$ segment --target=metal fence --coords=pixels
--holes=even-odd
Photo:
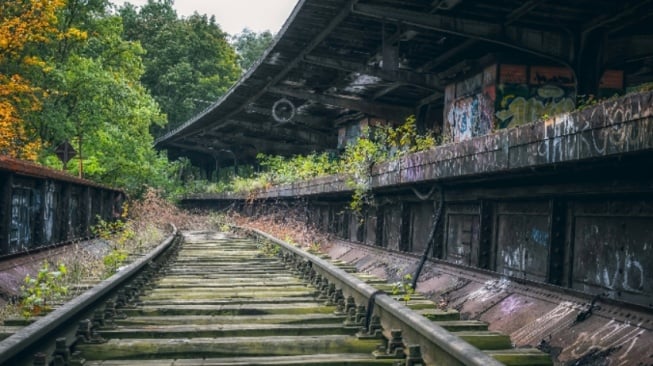
[[[91,228],[100,220],[113,220],[120,215],[123,203],[126,197],[124,192],[71,176],[62,172],[46,168],[27,162],[0,155],[0,256],[10,255],[30,251],[71,241],[87,238],[92,235]]]

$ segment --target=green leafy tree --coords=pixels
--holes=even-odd
[[[172,0],[151,0],[139,9],[128,3],[119,10],[124,22],[124,35],[126,39],[139,42],[147,52],[143,57],[145,68],[141,81],[157,101],[168,118],[168,130],[177,127],[224,94],[238,78],[240,74],[236,53],[227,41],[227,34],[222,31],[214,18],[196,13],[186,18],[180,18],[174,10]]]
[[[131,193],[139,193],[145,184],[158,186],[167,180],[166,160],[152,148],[153,138],[149,132],[152,125],[162,126],[166,121],[156,102],[142,85],[140,79],[144,72],[142,57],[145,52],[139,43],[124,40],[122,20],[119,16],[110,14],[107,10],[109,5],[107,0],[69,0],[59,14],[60,33],[70,35],[51,40],[52,47],[43,48],[40,52],[48,64],[49,72],[39,75],[39,82],[48,93],[41,110],[30,117],[30,123],[50,149],[43,152],[42,162],[52,165],[59,165],[52,153],[52,148],[64,140],[71,141],[78,151],[79,165],[72,167],[72,171],[81,173],[82,168],[85,177],[126,189]]]
[[[259,33],[257,33],[247,28],[244,28],[241,33],[236,34],[232,38],[232,42],[239,56],[239,64],[243,70],[249,69],[262,55],[272,42],[273,36],[270,31],[266,31]]]

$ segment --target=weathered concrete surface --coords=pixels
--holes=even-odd
[[[647,311],[619,307],[598,301],[591,315],[586,320],[575,323],[578,314],[587,309],[588,299],[570,295],[552,288],[543,289],[503,279],[497,275],[454,266],[441,262],[427,262],[418,285],[418,291],[428,295],[437,302],[444,297],[449,307],[459,310],[464,319],[476,319],[489,323],[489,329],[510,335],[512,343],[519,347],[537,347],[552,354],[559,365],[653,365],[653,354],[650,349],[653,339],[653,315]],[[341,241],[334,241],[326,250],[332,257],[350,262],[365,271],[394,280],[405,273],[412,273],[418,261],[418,256],[395,252],[390,255],[382,249]]]
[[[624,156],[637,153],[649,153],[653,148],[653,92],[632,94],[580,110],[508,129],[500,130],[491,134],[456,143],[439,146],[434,149],[409,155],[393,161],[374,166],[372,173],[372,188],[377,188],[423,182],[469,178],[497,174],[522,172],[526,169],[552,168],[563,164],[580,163],[615,156]],[[346,177],[335,175],[296,183],[275,186],[255,193],[247,198],[279,198],[343,193],[353,191],[346,184]],[[244,199],[243,194],[194,195],[187,200],[226,199]]]

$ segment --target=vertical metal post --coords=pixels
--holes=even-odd
[[[8,172],[4,173],[0,173],[0,195],[0,254],[7,254],[9,251],[10,229],[11,223],[12,188],[13,182],[13,174]]]
[[[551,207],[551,233],[549,259],[548,274],[548,282],[560,286],[566,285],[565,280],[565,248],[566,236],[565,238],[566,226],[567,206],[566,202],[560,199],[553,199]]]
[[[479,268],[488,269],[492,269],[493,263],[492,247],[493,227],[493,205],[490,201],[482,200],[480,206],[480,232],[478,266]]]

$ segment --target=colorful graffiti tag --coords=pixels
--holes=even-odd
[[[495,115],[498,128],[514,127],[550,116],[572,111],[575,109],[575,91],[573,75],[569,69],[557,67],[545,67],[518,65],[500,65],[499,80],[497,87],[497,102],[495,106]]]
[[[445,91],[445,114],[447,123],[446,128],[453,141],[460,141],[467,140],[473,137],[485,135],[491,132],[494,127],[495,84],[496,78],[496,65],[484,69],[486,70],[458,83],[450,85]]]

